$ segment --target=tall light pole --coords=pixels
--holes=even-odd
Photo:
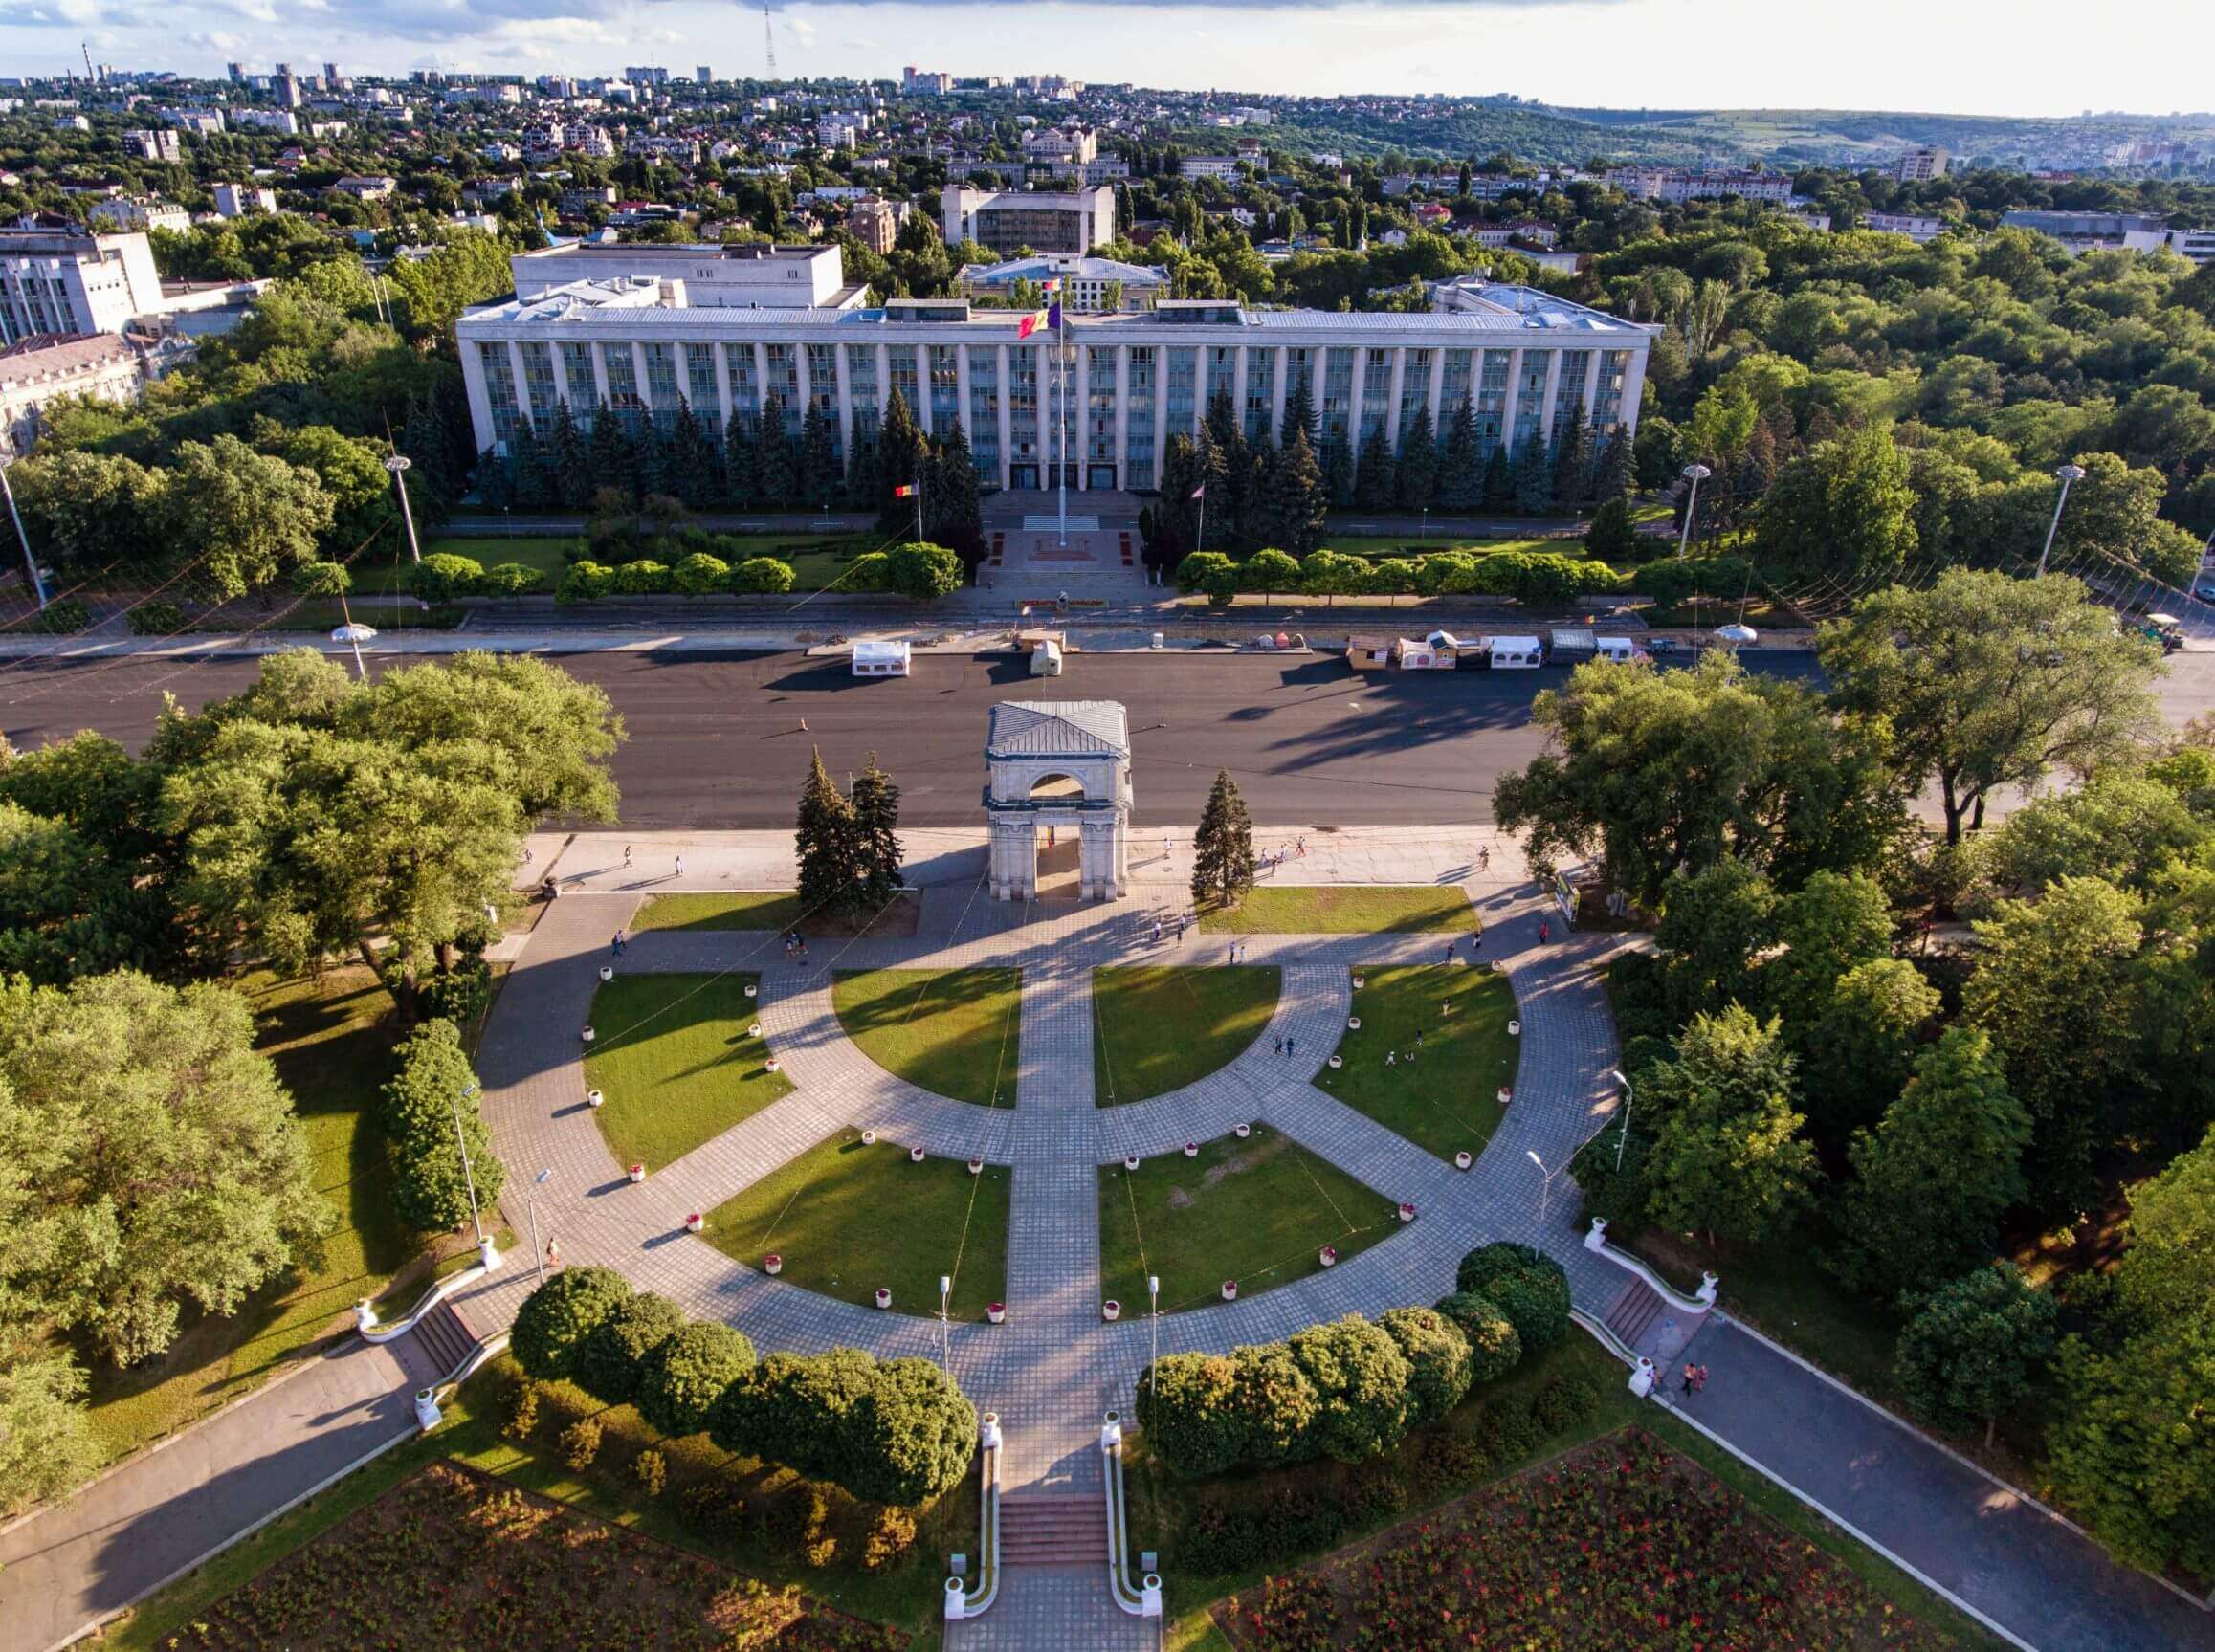
[[[47,607],[48,602],[43,581],[40,575],[6,474],[7,462],[0,459],[0,496],[4,496],[23,554],[27,574],[41,611]]]
[[[1626,1075],[1619,1069],[1611,1069],[1611,1075],[1621,1087],[1624,1094],[1624,1108],[1615,1168],[1620,1171],[1627,1143],[1629,1119],[1634,1097],[1633,1087]]]
[[[1551,1182],[1557,1173],[1547,1169],[1542,1160],[1535,1151],[1526,1149],[1526,1156],[1541,1172],[1543,1178],[1539,1217],[1542,1227],[1545,1221],[1550,1192]]]
[[[1680,542],[1677,557],[1681,560],[1687,553],[1689,534],[1694,516],[1699,483],[1713,474],[1707,466],[1694,462],[1684,467],[1681,474],[1691,484],[1684,520],[1680,532]]]
[[[1159,1300],[1160,1280],[1158,1275],[1149,1275],[1147,1281],[1150,1304],[1151,1348],[1151,1360],[1148,1373],[1149,1399],[1153,1398],[1158,1383],[1159,1335]]]
[[[411,467],[411,462],[406,455],[395,452],[383,461],[384,468],[393,474],[403,512],[412,562],[419,563],[421,560],[415,526],[412,519],[411,508],[405,483],[405,474]]]
[[[450,1101],[456,1129],[457,1140],[481,1264],[488,1272],[498,1267],[498,1251],[483,1232],[474,1183],[474,1176],[458,1102],[464,1098],[474,1102],[479,1093],[479,1085],[473,1081],[456,1094],[450,1094]]]
[[[526,1193],[526,1201],[529,1212],[534,1255],[536,1259],[536,1278],[538,1285],[544,1282],[544,1252],[541,1245],[535,1200],[536,1191],[551,1178],[551,1167],[541,1169]]]
[[[942,1367],[950,1374],[950,1297],[951,1280],[950,1275],[941,1275],[941,1334]]]
[[[2047,571],[2048,562],[2070,490],[2074,481],[2082,479],[2086,474],[2083,468],[2072,463],[2067,463],[2057,468],[2053,474],[2062,482],[2054,512],[2038,563],[2036,577],[2043,578]]]

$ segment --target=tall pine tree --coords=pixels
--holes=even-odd
[[[1219,770],[1194,839],[1195,858],[1190,889],[1196,904],[1232,906],[1254,885],[1255,864],[1251,819],[1244,802],[1227,770]]]
[[[1515,464],[1514,499],[1516,509],[1520,513],[1534,515],[1545,512],[1553,506],[1553,469],[1545,444],[1535,430],[1525,441]]]
[[[753,420],[742,407],[734,407],[724,437],[722,460],[723,498],[728,505],[741,509],[751,507],[760,496],[759,455]]]
[[[1381,427],[1365,434],[1356,467],[1353,491],[1353,503],[1357,509],[1372,513],[1390,508],[1394,497],[1393,465],[1385,433]]]
[[[1553,501],[1562,509],[1573,509],[1586,497],[1590,482],[1593,458],[1589,427],[1581,418],[1572,420],[1557,445],[1553,468]]]
[[[811,401],[804,415],[799,451],[799,486],[802,499],[810,509],[830,507],[843,479],[836,459],[833,428],[824,411]]]
[[[577,425],[567,400],[558,402],[547,446],[549,467],[558,502],[566,511],[583,511],[590,497],[593,484],[586,437]]]
[[[1395,500],[1403,511],[1419,512],[1430,506],[1436,479],[1438,457],[1435,431],[1427,407],[1420,407],[1403,436],[1401,452],[1395,474]]]
[[[1630,494],[1633,481],[1631,445],[1619,426],[1602,444],[1595,468],[1593,496],[1603,503],[1612,498],[1626,497]]]
[[[715,449],[708,430],[687,401],[680,403],[670,429],[668,439],[670,489],[691,509],[698,510],[714,505],[719,489]]]
[[[512,503],[526,510],[542,510],[554,502],[547,453],[533,422],[525,417],[519,419],[516,433],[510,444],[511,472],[514,482]]]
[[[845,915],[853,913],[859,899],[861,870],[854,811],[825,768],[817,749],[799,802],[796,826],[799,897],[804,911]]]
[[[1323,542],[1327,501],[1321,473],[1303,429],[1291,425],[1286,445],[1280,450],[1268,476],[1261,533],[1264,540],[1296,558],[1303,558]]]
[[[878,455],[877,432],[857,423],[853,426],[852,451],[847,459],[844,495],[848,509],[875,510],[879,508],[883,490]]]
[[[981,491],[973,455],[962,422],[954,421],[946,440],[935,450],[929,464],[930,483],[924,499],[926,531],[929,541],[953,549],[971,572],[983,562],[986,547],[981,515]]]
[[[1507,512],[1515,505],[1515,473],[1505,444],[1493,445],[1485,463],[1480,493],[1480,504],[1487,512]]]
[[[758,491],[763,503],[772,509],[786,509],[799,502],[797,457],[792,440],[786,430],[782,400],[773,394],[764,398],[757,438],[757,470]]]
[[[879,529],[888,537],[912,533],[914,520],[913,500],[894,498],[893,489],[920,482],[928,447],[900,390],[895,386],[886,401],[878,445],[878,463],[882,488]]]
[[[1475,419],[1473,404],[1466,398],[1457,405],[1443,446],[1435,494],[1438,509],[1451,513],[1467,513],[1475,510],[1481,501],[1483,481],[1482,466],[1478,456]]]
[[[588,447],[594,491],[612,488],[633,502],[638,496],[638,477],[631,441],[622,423],[603,400],[594,414]]]
[[[897,896],[901,887],[902,854],[897,835],[899,789],[893,778],[879,767],[875,752],[870,752],[866,769],[852,781],[850,803],[860,905],[872,912],[880,911]]]

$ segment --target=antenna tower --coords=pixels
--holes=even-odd
[[[763,8],[766,64],[769,79],[777,78],[778,69],[774,48],[773,28],[769,0],[764,0]]]

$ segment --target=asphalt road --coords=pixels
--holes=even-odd
[[[1495,777],[1527,762],[1540,743],[1528,716],[1532,694],[1562,676],[1559,672],[1355,674],[1339,659],[1163,653],[1071,654],[1061,679],[1031,679],[1016,658],[919,655],[912,678],[856,682],[840,662],[789,654],[598,652],[556,656],[566,671],[608,689],[629,730],[615,761],[625,822],[643,829],[787,826],[812,746],[842,775],[875,751],[902,786],[902,821],[920,827],[982,825],[983,740],[989,705],[1003,699],[1107,698],[1126,704],[1134,732],[1137,823],[1142,826],[1194,822],[1218,767],[1229,768],[1258,821],[1306,825],[1422,825],[1485,822]],[[258,670],[251,659],[0,666],[0,730],[18,750],[92,727],[135,747],[149,735],[166,693],[189,709],[240,689]],[[2176,655],[2163,693],[2164,708],[2176,721],[2215,708],[2215,655]],[[1779,656],[1760,669],[1812,672],[1801,656]]]

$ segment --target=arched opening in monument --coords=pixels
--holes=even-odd
[[[1077,901],[1081,896],[1080,831],[1076,810],[1081,808],[1086,796],[1082,783],[1065,773],[1040,776],[1028,794],[1040,812],[1035,836],[1037,899]],[[1057,819],[1056,807],[1073,811]]]

